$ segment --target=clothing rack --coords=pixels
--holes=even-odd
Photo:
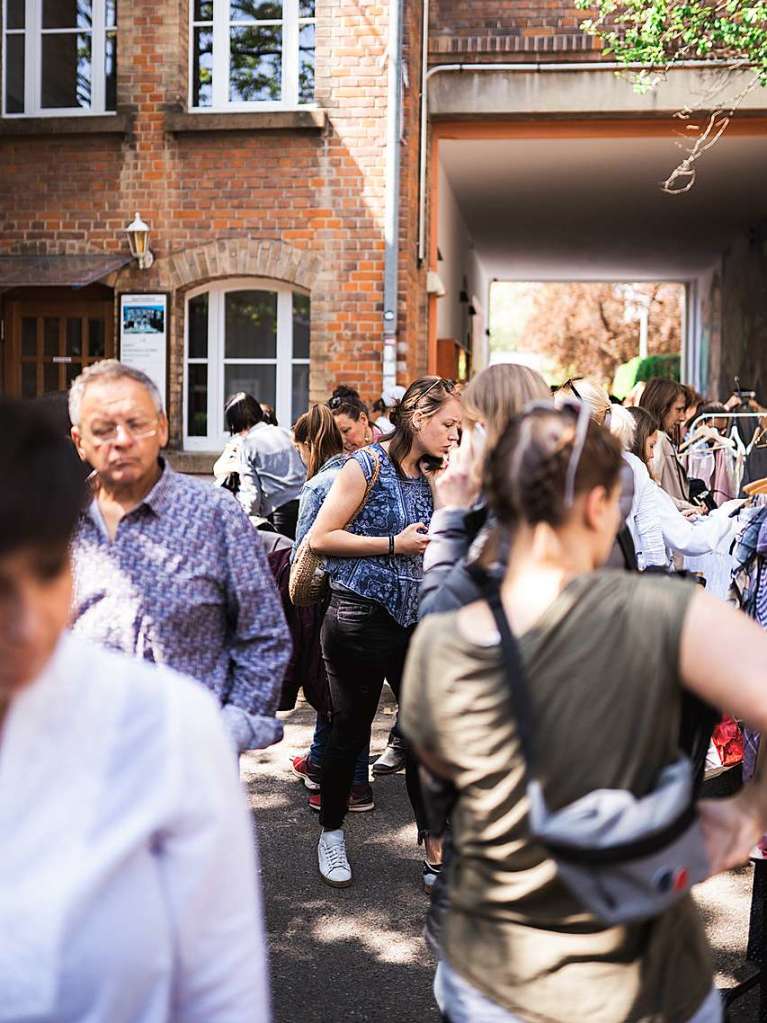
[[[736,492],[740,494],[746,460],[762,436],[762,431],[756,429],[748,445],[744,444],[742,439],[733,424],[729,434],[735,441],[742,456],[742,464],[736,459],[735,465],[737,477]],[[767,412],[733,412],[719,411],[701,414],[696,420],[696,426],[704,421],[716,419],[739,420],[755,419],[760,420],[767,419]],[[684,453],[685,455],[689,450],[689,446]]]

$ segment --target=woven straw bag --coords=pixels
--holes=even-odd
[[[328,578],[323,566],[324,558],[311,548],[309,531],[299,545],[290,568],[289,581],[289,594],[291,602],[297,607],[306,607],[319,603],[326,597],[329,587]],[[381,464],[379,458],[374,454],[374,464],[369,481],[367,483],[364,496],[359,506],[344,528],[351,525],[364,508],[369,496],[379,477]]]

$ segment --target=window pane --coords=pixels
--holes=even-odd
[[[28,318],[26,317],[22,319],[22,357],[36,357],[37,353],[37,322],[35,318]]]
[[[213,0],[195,0],[194,9],[193,20],[197,22],[202,21],[212,21],[213,17]]]
[[[224,394],[225,399],[239,391],[243,391],[252,395],[260,402],[275,405],[276,366],[272,365],[225,365]]]
[[[231,102],[277,101],[281,98],[282,30],[280,26],[267,26],[258,28],[236,28],[231,30],[231,53],[229,98]]]
[[[7,61],[5,87],[6,93],[6,113],[24,113],[25,40],[23,35],[6,35],[6,57]]]
[[[59,318],[44,318],[43,347],[45,356],[55,356],[59,355]]]
[[[300,415],[307,411],[309,404],[309,370],[310,368],[308,364],[293,365],[292,374],[292,424],[296,421]]]
[[[202,358],[207,358],[208,350],[208,311],[209,297],[207,292],[193,298],[189,301],[188,340],[188,355],[189,359]]]
[[[44,368],[43,393],[60,390],[59,375],[59,364],[49,363],[45,363]]]
[[[299,0],[299,18],[315,18],[315,0]]]
[[[293,292],[293,358],[309,358],[310,354],[310,297]]]
[[[105,109],[111,111],[116,110],[117,55],[116,34],[107,34],[105,40]]]
[[[207,381],[208,367],[204,364],[192,364],[187,367],[188,390],[187,395],[187,434],[191,437],[207,436],[207,406],[208,400]]]
[[[72,383],[82,371],[83,367],[81,362],[77,361],[77,362],[68,363],[65,367],[66,384],[67,390]]]
[[[22,397],[27,398],[34,398],[37,394],[37,364],[33,363],[23,363],[21,369],[22,373],[21,386]]]
[[[89,35],[68,33],[42,35],[42,108],[60,108],[89,107],[91,100],[91,39]]]
[[[68,318],[66,329],[66,349],[65,354],[69,356],[82,356],[82,322],[80,318]]]
[[[213,34],[211,29],[205,29],[195,28],[192,77],[193,81],[193,107],[203,107],[212,105],[213,48]]]
[[[106,353],[105,346],[105,322],[101,319],[89,319],[88,324],[88,332],[89,356],[91,359],[104,358]]]
[[[240,291],[227,293],[225,297],[225,358],[276,358],[277,296],[276,292],[258,291]]]
[[[25,0],[8,0],[7,5],[7,29],[23,29],[25,26]]]
[[[117,0],[106,0],[105,19],[105,23],[107,28],[115,27],[117,23]]]
[[[265,21],[282,19],[282,4],[277,0],[230,0],[230,18],[231,22],[240,21]]]
[[[300,27],[299,34],[299,102],[312,102],[315,97],[315,24],[305,24]]]
[[[90,28],[92,24],[92,0],[43,0],[43,29],[62,28]]]

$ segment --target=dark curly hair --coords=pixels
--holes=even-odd
[[[523,522],[532,525],[544,522],[556,528],[564,524],[569,512],[566,501],[567,475],[576,435],[576,420],[569,410],[536,409],[513,419],[488,458],[485,483],[489,504],[502,526],[513,527]],[[575,477],[574,491],[575,497],[600,485],[611,491],[619,480],[622,464],[622,454],[619,442],[605,429],[591,420],[589,424]]]

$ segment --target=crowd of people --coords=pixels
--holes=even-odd
[[[720,405],[671,380],[652,380],[622,405],[595,380],[575,377],[553,390],[531,368],[493,365],[464,385],[433,375],[385,392],[371,410],[355,389],[342,385],[285,429],[255,394],[236,393],[225,404],[229,441],[214,469],[215,483],[175,473],[163,455],[169,432],[161,395],[144,373],[108,359],[84,370],[68,392],[71,439],[34,403],[0,399],[0,809],[5,882],[0,897],[0,1021],[145,1023],[269,1021],[268,975],[254,837],[237,770],[237,753],[277,744],[300,688],[317,713],[311,748],[290,760],[318,817],[318,878],[333,889],[350,887],[354,879],[343,823],[347,812],[372,812],[371,729],[386,682],[400,712],[372,776],[403,770],[423,863],[427,938],[438,960],[433,992],[446,1023],[722,1021],[706,936],[690,891],[694,882],[744,862],[767,828],[767,783],[760,772],[733,797],[701,801],[696,759],[720,713],[767,729],[767,636],[760,626],[707,591],[689,564],[729,542],[743,499],[732,416],[736,409],[762,410],[740,392]]]

